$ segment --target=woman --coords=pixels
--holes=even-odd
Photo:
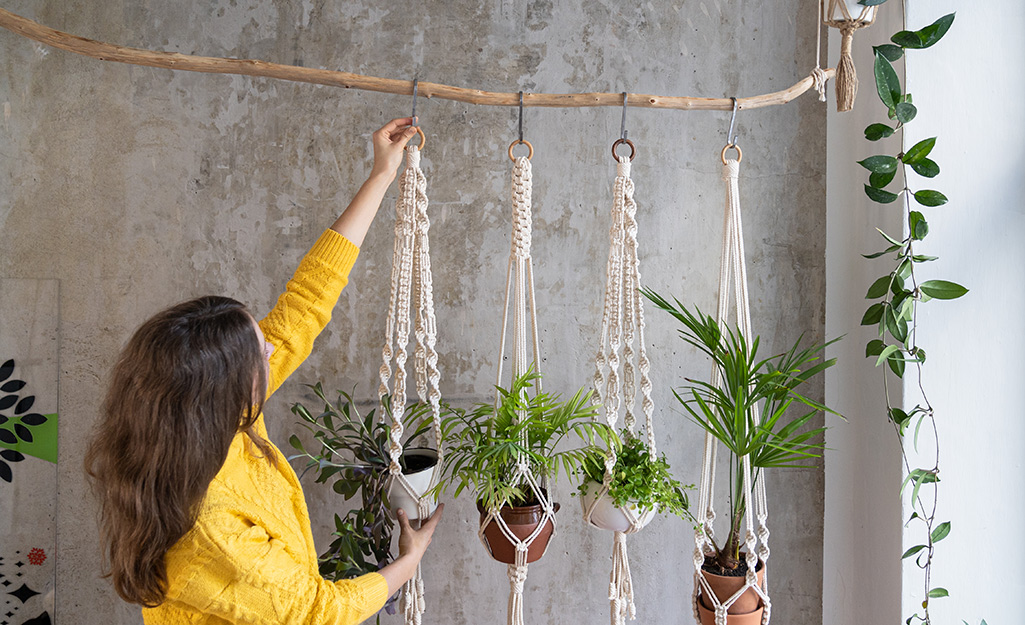
[[[415,132],[412,118],[395,119],[373,134],[374,169],[345,211],[307,254],[271,313],[258,324],[239,302],[211,295],[180,304],[153,316],[135,332],[114,367],[99,426],[85,461],[101,501],[101,529],[114,587],[124,600],[142,605],[145,622],[167,624],[224,623],[355,624],[377,612],[391,594],[412,577],[438,522],[443,506],[417,531],[399,511],[399,557],[379,572],[335,583],[320,578],[307,508],[299,481],[279,450],[268,440],[262,414],[263,401],[309,356],[313,341],[329,320],[366,233],[401,162],[403,149]]]

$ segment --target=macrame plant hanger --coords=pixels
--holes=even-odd
[[[615,433],[622,409],[626,428],[632,435],[636,426],[635,405],[638,391],[637,376],[639,372],[642,409],[649,456],[654,460],[657,453],[652,419],[653,405],[651,397],[650,364],[645,348],[643,307],[641,298],[636,216],[637,205],[634,199],[634,184],[630,176],[631,163],[635,155],[635,146],[628,138],[625,124],[628,94],[624,92],[621,138],[614,142],[612,149],[613,158],[617,161],[617,173],[613,189],[614,194],[606,286],[598,352],[595,359],[594,385],[598,401],[603,407],[607,424]],[[640,510],[626,506],[619,509],[630,524],[626,531],[615,531],[609,589],[611,625],[623,625],[627,618],[636,619],[632,582],[627,554],[626,535],[637,532],[649,523],[656,513],[655,509]],[[584,520],[597,528],[593,515],[600,502],[608,493],[617,459],[616,449],[610,445],[605,458],[605,475],[597,494],[584,509]],[[625,144],[630,148],[630,156],[619,155],[616,149]]]
[[[706,433],[699,493],[698,518],[699,523],[695,531],[693,608],[696,621],[700,624],[699,593],[714,607],[716,625],[726,625],[727,611],[749,588],[756,593],[763,603],[762,625],[768,625],[771,611],[766,564],[770,554],[768,546],[767,511],[764,478],[753,483],[750,456],[741,456],[742,491],[740,495],[746,504],[743,539],[747,568],[744,586],[724,601],[720,601],[712,591],[702,569],[706,552],[712,550],[713,525],[715,514],[712,502],[715,478],[716,440],[711,434]],[[722,175],[726,188],[723,240],[720,269],[718,306],[716,320],[724,335],[728,327],[728,313],[730,301],[730,287],[734,290],[738,331],[746,338],[752,337],[750,309],[738,185],[739,170],[742,154],[733,131],[736,114],[735,107],[727,138],[727,144],[721,152]],[[723,382],[718,368],[713,366],[712,383],[717,386]],[[760,423],[759,406],[752,406],[755,424]],[[756,567],[760,561],[763,567],[762,578],[759,583]],[[726,158],[730,149],[736,150],[736,158]]]
[[[527,371],[531,365],[528,355],[528,320],[533,346],[533,365],[540,375],[540,357],[532,267],[530,254],[532,222],[531,206],[532,176],[530,160],[533,155],[533,147],[523,136],[522,92],[520,92],[519,139],[510,144],[508,154],[514,165],[512,175],[512,243],[508,267],[498,366],[497,386],[501,386],[509,317],[510,301],[513,308],[513,365],[511,374],[513,379]],[[491,554],[492,550],[485,536],[485,528],[494,521],[503,534],[515,547],[515,562],[508,565],[507,572],[510,583],[507,625],[523,625],[523,588],[528,568],[527,559],[529,547],[551,521],[553,538],[555,533],[555,511],[549,494],[534,474],[528,458],[521,454],[517,459],[510,481],[525,483],[541,505],[542,513],[540,522],[531,534],[522,539],[513,533],[501,514],[501,505],[487,509],[479,529],[479,538]],[[527,156],[513,157],[513,147],[524,144],[529,151]],[[541,392],[541,377],[536,380],[536,391]]]
[[[420,167],[421,152],[426,144],[425,136],[419,126],[420,146],[409,145],[406,149],[406,166],[399,180],[399,195],[396,205],[395,237],[383,361],[380,371],[379,397],[383,416],[385,395],[391,394],[390,459],[391,489],[402,488],[417,504],[418,519],[422,522],[434,511],[435,496],[431,491],[437,484],[441,472],[434,469],[428,488],[418,493],[403,474],[400,462],[404,432],[403,419],[406,401],[407,351],[411,327],[415,321],[414,333],[416,342],[413,357],[416,390],[420,402],[429,404],[438,459],[437,467],[444,461],[440,423],[440,400],[438,360],[436,349],[437,328],[434,307],[428,233],[430,225],[427,212],[426,178]],[[424,587],[419,564],[415,576],[404,585],[403,610],[406,625],[420,625],[425,608]],[[416,81],[414,81],[413,123],[416,124]],[[396,367],[392,380],[392,361]]]

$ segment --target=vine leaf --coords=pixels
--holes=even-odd
[[[900,100],[902,90],[898,77],[890,62],[882,53],[877,51],[875,55],[874,70],[878,95],[883,103],[892,111]]]
[[[935,145],[937,138],[933,137],[918,142],[907,151],[901,159],[905,164],[912,165],[924,159],[932,150]]]
[[[909,123],[911,121],[917,116],[917,109],[911,102],[902,102],[897,104],[895,108],[896,112],[896,118],[903,124]]]
[[[909,229],[911,237],[916,240],[923,240],[929,231],[929,226],[921,212],[915,211],[911,211],[909,214]]]
[[[937,598],[948,597],[949,595],[948,591],[944,588],[939,587],[930,590],[927,596],[930,598]]]
[[[943,280],[930,280],[921,284],[919,288],[924,293],[935,299],[947,300],[960,298],[967,293],[968,289],[956,283]]]
[[[920,175],[927,178],[932,178],[936,176],[941,172],[938,164],[930,159],[926,158],[921,158],[923,159],[910,164],[913,170]]]
[[[891,126],[880,123],[875,123],[865,128],[865,138],[870,141],[876,141],[893,135],[895,131]]]
[[[879,203],[886,204],[891,203],[898,199],[898,195],[881,189],[878,189],[869,185],[864,185],[866,195],[872,200]]]
[[[946,537],[950,533],[951,527],[951,523],[948,521],[942,523],[934,529],[931,535],[932,542],[938,542]]]
[[[884,155],[876,155],[857,162],[872,173],[887,173],[896,172],[898,161],[895,157]]]
[[[869,179],[869,185],[874,188],[879,189],[883,189],[892,181],[896,174],[896,170],[884,173],[871,173]]]
[[[884,303],[880,302],[872,305],[866,311],[861,321],[861,326],[869,326],[876,325],[881,320],[885,307]]]
[[[901,58],[904,53],[903,49],[899,46],[891,44],[884,44],[877,46],[873,46],[874,52],[878,53],[885,57],[889,62],[894,62]]]
[[[925,206],[931,207],[940,206],[949,202],[945,195],[938,191],[934,190],[924,190],[913,193],[917,202]]]
[[[885,295],[888,290],[891,276],[887,275],[879,278],[875,281],[873,283],[868,290],[866,295],[866,299],[876,299]]]
[[[940,18],[932,24],[918,31],[922,41],[921,49],[930,47],[940,41],[950,28],[955,18],[955,13],[951,13]]]
[[[926,545],[917,545],[910,548],[902,554],[902,559],[905,559],[914,555],[920,551],[926,548]]]

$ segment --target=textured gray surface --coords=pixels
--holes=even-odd
[[[409,114],[409,98],[255,79],[184,73],[105,63],[49,49],[0,31],[0,100],[5,106],[0,164],[0,277],[61,279],[61,445],[57,617],[60,624],[139,623],[138,610],[120,603],[100,575],[93,506],[81,470],[84,445],[96,416],[105,377],[120,346],[143,319],[171,303],[210,291],[235,296],[259,313],[268,310],[300,257],[370,171],[369,133],[388,119]],[[810,70],[814,59],[815,1],[789,0],[768,7],[754,0],[662,2],[464,0],[411,2],[254,0],[155,2],[81,0],[11,0],[8,10],[82,36],[129,45],[215,56],[245,57],[503,91],[628,91],[675,95],[751,95],[787,87]],[[418,113],[431,142],[424,156],[433,223],[432,234],[443,392],[453,403],[482,399],[493,382],[505,257],[509,246],[507,145],[515,133],[515,111],[421,99]],[[548,388],[570,391],[589,381],[599,319],[613,164],[607,152],[620,127],[617,109],[527,109],[525,135],[533,142],[536,281]],[[739,127],[744,153],[741,183],[754,319],[767,349],[780,349],[800,335],[820,340],[824,321],[824,106],[809,95],[788,106],[740,114]],[[710,310],[714,303],[723,195],[718,156],[729,117],[721,113],[629,111],[628,126],[639,151],[635,167],[644,283]],[[369,396],[379,362],[390,252],[393,187],[316,353],[266,407],[272,436],[281,445],[296,427],[288,408],[314,380]],[[821,620],[822,481],[819,471],[773,473],[769,479],[774,623],[803,624]],[[567,483],[555,489],[564,504],[558,537],[544,560],[531,567],[525,599],[527,622],[589,623],[606,619],[611,536],[583,528]],[[452,503],[425,564],[430,623],[483,623],[503,620],[508,587],[504,567],[489,560],[477,542],[472,501]],[[629,542],[641,623],[678,623],[689,617],[692,537],[686,523],[661,518]],[[678,340],[666,317],[648,313],[658,424],[662,445],[682,481],[698,481],[701,434],[674,407],[669,389],[682,375],[704,376],[708,367]],[[317,543],[325,546],[338,503],[327,489],[307,488]]]

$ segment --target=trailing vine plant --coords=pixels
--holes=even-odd
[[[908,496],[912,511],[905,526],[916,524],[924,530],[925,541],[906,549],[901,559],[912,559],[923,572],[923,596],[920,608],[906,619],[905,623],[931,625],[930,600],[948,596],[948,589],[933,585],[932,568],[936,544],[949,535],[952,523],[937,518],[938,485],[940,481],[939,442],[934,410],[925,389],[922,375],[927,353],[918,342],[918,306],[933,299],[948,300],[962,297],[968,290],[959,284],[941,279],[919,281],[916,266],[938,259],[920,252],[919,246],[929,233],[929,224],[918,206],[930,208],[945,205],[949,199],[938,190],[917,187],[920,179],[909,176],[909,169],[923,179],[934,179],[940,172],[940,166],[929,157],[938,137],[926,138],[906,148],[905,128],[918,114],[911,95],[904,88],[893,65],[900,60],[906,73],[907,51],[927,49],[938,43],[951,27],[955,17],[952,12],[918,31],[902,30],[891,37],[891,43],[874,47],[874,73],[877,95],[888,110],[889,123],[874,123],[865,128],[865,139],[875,142],[898,133],[901,151],[895,155],[879,154],[858,162],[870,173],[864,191],[872,201],[884,204],[899,202],[904,216],[905,232],[895,236],[878,230],[889,246],[881,251],[864,255],[869,260],[893,254],[892,270],[875,280],[867,291],[866,299],[873,301],[863,316],[862,325],[877,326],[879,338],[870,340],[866,347],[866,357],[875,357],[877,367],[885,364],[900,379],[910,376],[920,391],[920,402],[909,410],[891,404],[888,375],[883,374],[887,415],[898,438],[907,475],[901,487],[902,496]],[[932,430],[931,449],[920,448],[920,435],[923,428]],[[908,444],[914,446],[918,458],[926,459],[921,466],[912,466]],[[882,5],[887,0],[861,0],[860,5]],[[900,188],[887,190],[896,178]]]

